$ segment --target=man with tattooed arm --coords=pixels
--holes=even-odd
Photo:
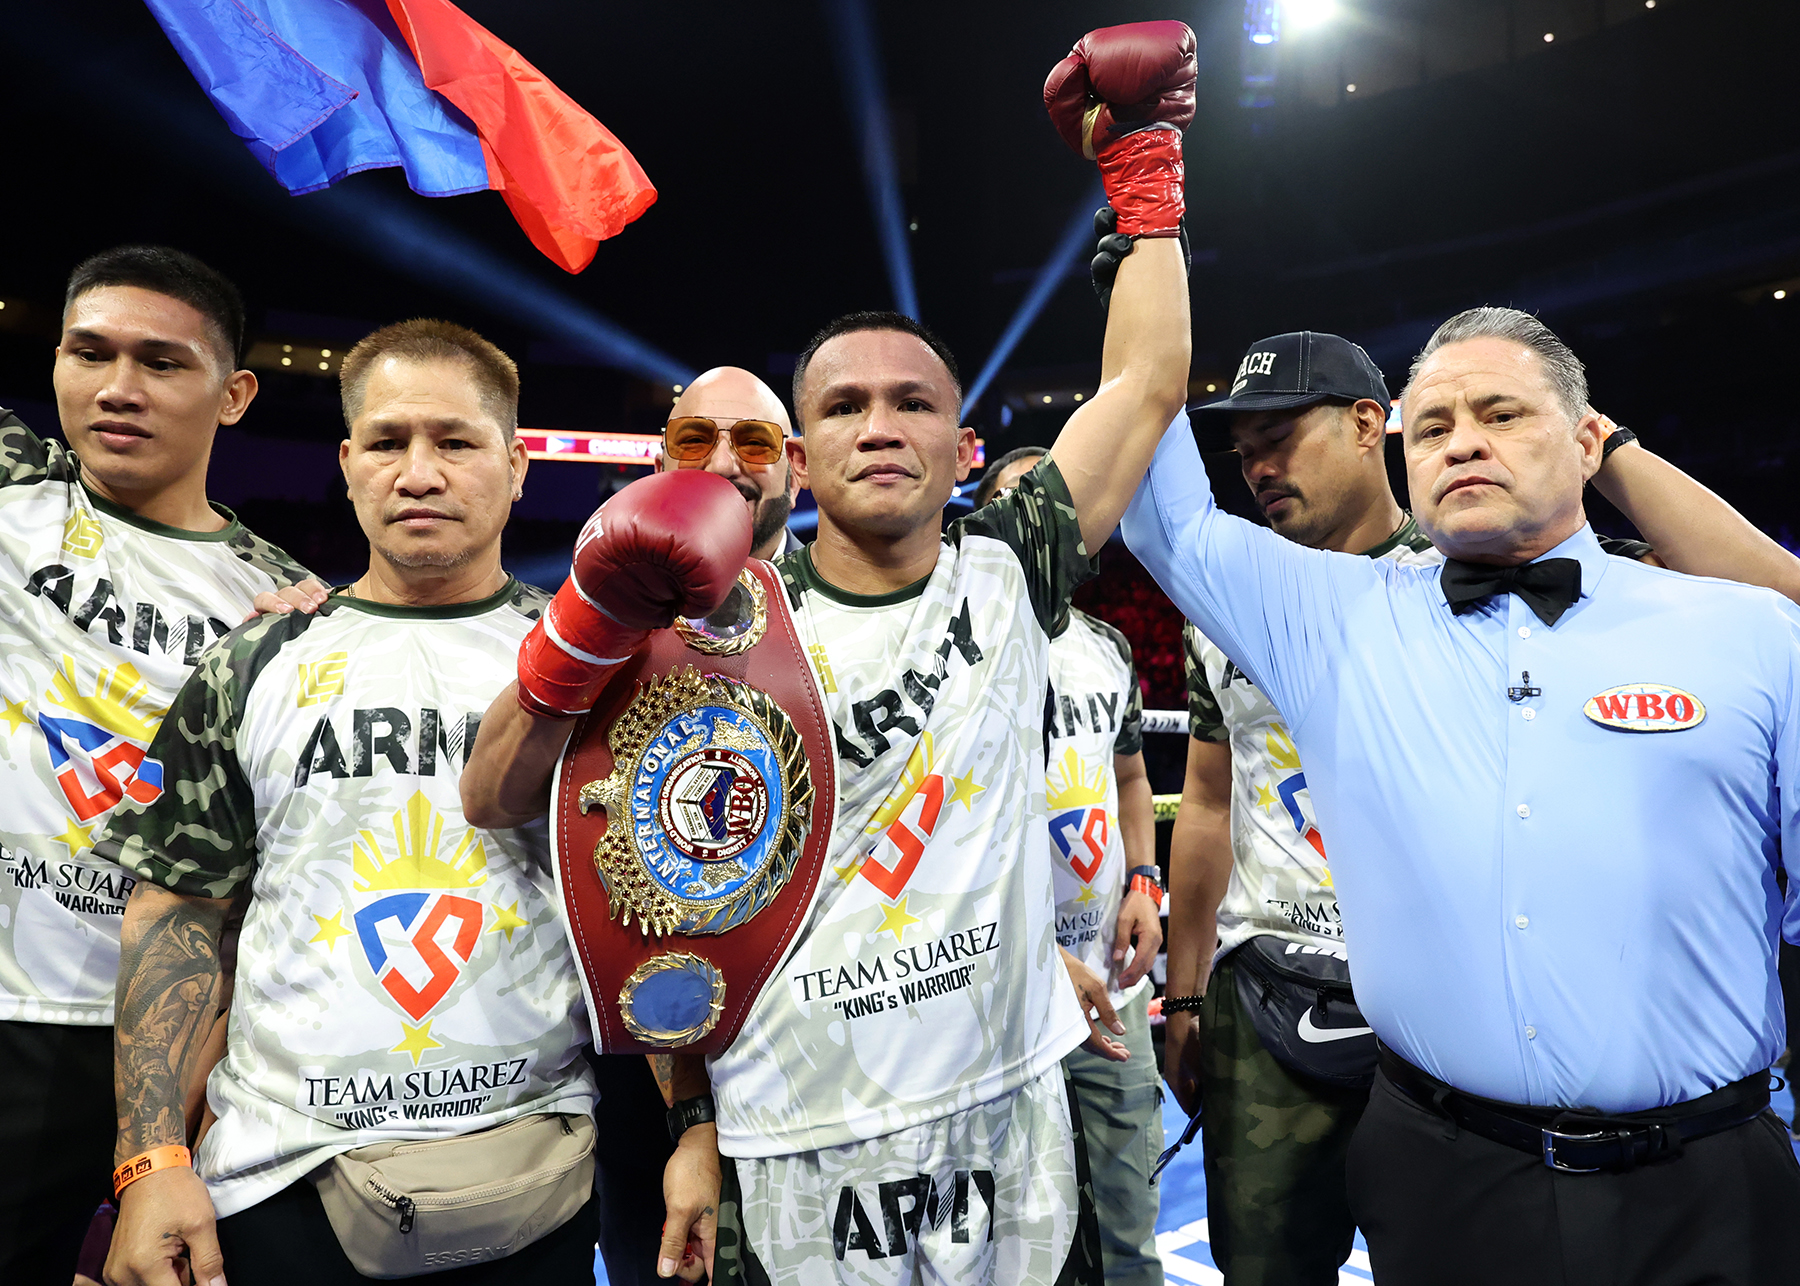
[[[140,878],[124,917],[117,1037],[119,1221],[105,1275],[114,1284],[173,1286],[186,1259],[196,1281],[333,1283],[429,1273],[445,1286],[504,1281],[591,1282],[597,1210],[591,1196],[594,1083],[580,1052],[589,1031],[558,911],[544,828],[474,829],[463,818],[457,780],[484,708],[511,676],[517,648],[545,600],[502,570],[499,538],[528,466],[516,429],[518,379],[510,359],[477,334],[441,321],[410,321],[376,331],[346,356],[342,376],[347,435],[339,459],[371,552],[368,572],[313,613],[269,614],[231,633],[204,656],[149,749],[166,785],[160,797],[119,813],[96,849]],[[181,1101],[217,1008],[221,921],[238,897],[248,897],[225,1054],[208,1083],[218,1120],[189,1160]],[[680,1174],[717,1172],[706,1130],[676,1157]]]

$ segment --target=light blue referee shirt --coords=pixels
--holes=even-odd
[[[1462,1090],[1512,1103],[1632,1112],[1691,1099],[1768,1067],[1783,1049],[1783,1016],[1775,959],[1783,909],[1775,878],[1783,850],[1800,854],[1800,609],[1770,590],[1680,575],[1605,554],[1587,526],[1546,555],[1580,561],[1582,598],[1551,628],[1510,593],[1454,616],[1439,589],[1438,570],[1305,548],[1218,510],[1184,416],[1170,428],[1123,522],[1126,541],[1176,603],[1273,701],[1290,722],[1329,854],[1360,1008],[1382,1040],[1409,1061]],[[1515,702],[1508,687],[1540,690]]]

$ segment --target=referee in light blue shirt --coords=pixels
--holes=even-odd
[[[1587,1286],[1800,1281],[1800,1167],[1768,1103],[1769,1069],[1785,1044],[1775,951],[1784,911],[1776,879],[1783,852],[1800,855],[1800,609],[1771,591],[1678,574],[1603,554],[1582,512],[1582,488],[1601,458],[1580,361],[1543,325],[1515,310],[1477,309],[1445,322],[1419,356],[1403,400],[1405,454],[1415,518],[1449,558],[1441,572],[1303,548],[1216,510],[1192,436],[1169,432],[1123,524],[1128,543],[1178,605],[1288,714],[1332,859],[1360,1007],[1384,1044],[1381,1075],[1350,1153],[1351,1198],[1382,1286],[1538,1282]],[[1800,929],[1800,881],[1794,884],[1787,927]]]

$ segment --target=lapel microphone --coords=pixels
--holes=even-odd
[[[1507,688],[1507,694],[1510,700],[1517,703],[1529,697],[1534,697],[1542,695],[1542,689],[1531,685],[1529,671],[1522,671],[1520,685]]]

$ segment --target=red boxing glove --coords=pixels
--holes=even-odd
[[[1174,20],[1121,25],[1089,32],[1051,73],[1044,87],[1045,104],[1058,131],[1074,151],[1099,162],[1108,202],[1118,213],[1118,231],[1126,236],[1177,237],[1184,209],[1180,132],[1193,118],[1195,107],[1195,39],[1188,25]]]
[[[610,674],[642,645],[651,630],[669,626],[677,616],[701,616],[720,606],[750,555],[752,529],[749,508],[738,490],[722,477],[699,470],[675,470],[645,477],[624,488],[591,517],[576,541],[571,573],[521,647],[518,674],[520,703],[531,715],[568,718],[590,709]]]

